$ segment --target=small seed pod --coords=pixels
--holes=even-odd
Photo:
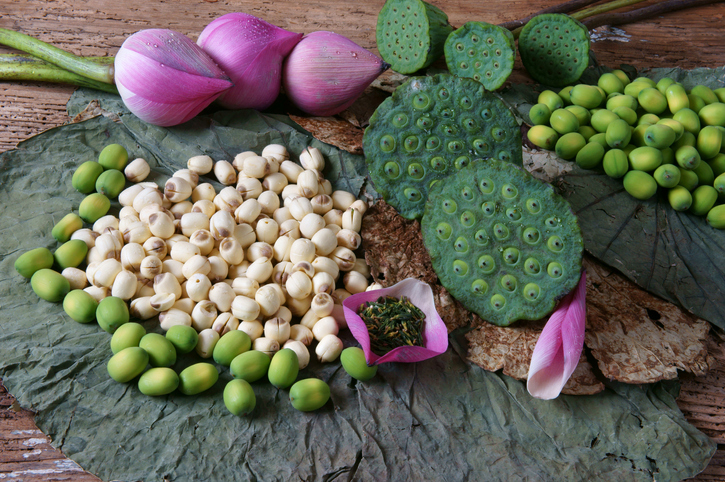
[[[151,255],[155,256],[160,259],[164,259],[168,253],[168,248],[165,241],[158,237],[152,236],[145,241],[142,246],[147,256]]]
[[[236,222],[240,224],[245,223],[250,224],[255,221],[262,211],[262,207],[258,200],[253,198],[245,200],[235,211],[234,215]]]
[[[355,250],[360,247],[362,240],[361,236],[355,231],[348,229],[341,229],[336,235],[337,245],[347,248],[351,250]]]
[[[299,174],[305,170],[301,165],[289,160],[285,160],[280,163],[279,170],[282,174],[284,174],[290,184],[291,183],[296,184]]]
[[[232,213],[244,202],[244,200],[240,192],[233,186],[229,186],[222,189],[214,198],[213,202],[217,210],[223,210]]]
[[[312,261],[312,265],[315,269],[315,273],[325,272],[329,274],[336,282],[339,277],[340,268],[336,262],[330,258],[326,257],[318,256]]]
[[[154,310],[150,303],[151,297],[149,296],[135,298],[131,301],[129,307],[129,313],[131,317],[141,320],[147,320],[160,314]]]
[[[192,171],[197,173],[199,175],[203,175],[207,174],[212,171],[213,167],[213,161],[211,157],[207,155],[197,155],[199,156],[194,156],[188,159],[187,164],[187,168]]]
[[[198,212],[191,212],[183,215],[180,220],[181,231],[183,235],[188,237],[192,235],[194,231],[201,229],[209,230],[210,224],[210,218],[206,214]]]
[[[215,247],[215,241],[210,231],[205,229],[201,229],[194,232],[189,238],[189,242],[198,248],[201,255],[208,256]]]
[[[360,293],[366,291],[368,286],[368,282],[366,277],[363,274],[356,271],[348,271],[343,277],[343,283],[346,291],[352,294]]]
[[[199,180],[199,174],[189,169],[182,169],[175,171],[172,175],[172,177],[180,178],[188,182],[193,190],[198,184]]]
[[[112,286],[116,276],[123,270],[121,263],[113,258],[102,261],[93,272],[92,279],[92,284],[99,287],[105,287],[110,289]]]
[[[290,260],[292,263],[296,263],[300,261],[305,261],[312,262],[315,258],[316,247],[311,240],[304,238],[294,240],[290,252]]]
[[[316,313],[319,318],[322,318],[331,314],[334,306],[334,301],[330,294],[324,292],[316,294],[313,298],[311,306],[311,310]]]
[[[177,299],[172,308],[177,309],[189,314],[189,315],[193,312],[193,308],[196,306],[196,302],[187,297],[188,298],[183,298]]]
[[[336,209],[332,209],[323,215],[323,219],[325,219],[327,226],[334,225],[342,227],[342,217],[343,211]]]
[[[163,200],[162,193],[156,188],[146,187],[141,190],[133,199],[133,203],[132,205],[135,210],[140,213],[142,209],[146,206],[150,204],[156,204],[160,206],[163,205]]]
[[[266,243],[271,245],[275,243],[275,242],[279,236],[279,227],[277,223],[271,218],[261,219],[257,222],[255,229],[256,237],[258,241]]]
[[[98,253],[98,255],[101,260],[113,258],[116,259],[120,259],[121,252],[124,246],[123,242],[119,242],[117,237],[110,233],[103,233],[95,239],[95,242],[93,247]]]
[[[200,331],[198,339],[195,349],[196,353],[202,358],[206,359],[211,357],[215,347],[220,338],[219,333],[210,328]]]
[[[273,172],[269,160],[262,156],[249,156],[244,159],[242,166],[242,173],[251,178],[261,179]]]
[[[310,308],[301,318],[299,324],[311,330],[314,326],[322,317],[318,316],[316,312]]]
[[[237,179],[237,175],[235,170],[231,163],[227,161],[223,160],[219,160],[214,163],[213,170],[214,174],[217,179],[221,184],[226,186],[233,185]]]
[[[263,335],[264,330],[263,326],[260,321],[254,320],[249,321],[241,321],[238,326],[237,330],[245,332],[250,338],[252,342]]]
[[[203,300],[208,299],[208,293],[211,287],[211,283],[208,277],[203,274],[194,274],[184,283],[187,295],[187,297],[198,303]]]
[[[174,295],[175,300],[181,298],[182,291],[180,281],[171,273],[163,272],[153,278],[153,289],[156,294],[165,293],[169,293]]]
[[[290,326],[290,339],[303,343],[305,346],[309,346],[314,338],[312,331],[307,327],[300,324],[295,324]]]
[[[135,184],[125,189],[119,194],[118,199],[119,203],[123,206],[132,206],[135,198],[140,192],[144,190],[143,186],[139,184]]]
[[[216,306],[210,300],[200,300],[194,307],[191,314],[192,326],[195,329],[200,332],[205,329],[212,328],[213,324],[218,314]]]
[[[329,258],[333,260],[338,266],[341,271],[348,271],[352,270],[356,261],[356,257],[354,253],[349,249],[341,246],[339,246],[330,254]]]
[[[260,305],[253,299],[242,295],[238,295],[232,300],[231,309],[233,315],[241,321],[249,321],[256,320],[260,313]]]
[[[282,191],[289,183],[288,179],[284,174],[280,172],[275,172],[277,173],[272,173],[266,176],[262,182],[262,186],[266,191],[270,191],[276,194],[276,195],[280,195]]]
[[[239,320],[230,313],[226,312],[218,315],[214,321],[211,328],[222,336],[230,331],[237,330],[240,324]]]
[[[247,157],[257,156],[256,152],[250,151],[244,151],[244,152],[237,154],[232,162],[233,167],[239,172],[241,173],[244,161]]]
[[[140,264],[139,273],[141,277],[151,280],[153,280],[155,276],[162,273],[163,267],[161,260],[155,256],[151,255],[145,257]]]
[[[259,283],[255,280],[249,278],[243,277],[238,277],[233,279],[231,286],[235,294],[238,295],[244,296],[248,298],[254,299],[256,291],[259,289]]]
[[[85,273],[83,270],[73,267],[69,267],[62,270],[61,275],[69,281],[70,290],[83,289],[88,285],[88,281]]]
[[[269,244],[264,242],[255,242],[248,247],[246,256],[249,261],[253,262],[261,258],[272,258],[274,251],[273,247]]]
[[[229,284],[222,282],[216,282],[210,289],[208,293],[209,300],[214,304],[219,312],[227,312],[231,310],[231,306],[234,299],[237,295],[233,289]]]
[[[95,221],[93,224],[92,230],[97,233],[101,234],[106,228],[112,228],[117,230],[119,225],[119,219],[112,215],[105,215]]]
[[[202,200],[213,201],[217,194],[213,185],[209,183],[202,183],[197,186],[192,192],[191,201],[195,203]]]
[[[216,213],[217,209],[216,205],[211,201],[204,199],[202,199],[197,201],[193,204],[190,212],[201,213],[205,214],[206,216],[210,218]]]
[[[255,199],[263,192],[263,188],[261,183],[258,179],[254,178],[245,178],[247,177],[239,179],[236,185],[236,189],[241,195],[244,200],[253,198]]]
[[[296,220],[301,221],[307,215],[313,213],[313,209],[310,200],[304,197],[297,197],[290,202],[289,206],[290,212]]]
[[[284,145],[276,144],[270,144],[265,146],[261,154],[263,156],[272,158],[279,163],[289,159],[289,153]]]
[[[170,310],[175,305],[176,299],[172,293],[158,293],[151,297],[150,302],[151,306],[155,311],[159,312],[166,311]]]
[[[175,243],[171,246],[169,254],[171,258],[182,263],[184,263],[194,256],[202,254],[199,247],[187,241],[180,241]]]
[[[303,271],[297,271],[290,274],[285,284],[286,291],[290,297],[298,300],[307,298],[310,294],[312,290],[312,283],[310,278]]]
[[[311,240],[315,247],[315,254],[318,256],[327,256],[337,248],[338,244],[338,240],[335,234],[331,229],[324,227],[316,232],[311,238]]]
[[[92,286],[88,286],[82,289],[89,294],[98,302],[107,297],[110,296],[110,292],[109,288]]]
[[[162,274],[168,273],[174,276],[177,280],[179,284],[187,280],[183,275],[183,263],[168,257],[162,261]]]
[[[70,239],[72,240],[79,239],[84,241],[89,249],[95,246],[95,241],[100,235],[99,233],[95,232],[87,228],[83,228],[76,231],[71,235]]]
[[[132,298],[145,297],[149,297],[154,296],[155,292],[153,288],[153,280],[142,277],[139,273],[136,273],[137,285],[136,292]]]
[[[316,295],[323,293],[330,294],[335,288],[335,281],[332,276],[328,273],[324,272],[316,272],[312,279],[313,285],[313,289],[312,294]]]
[[[362,220],[363,214],[359,211],[351,207],[344,212],[342,216],[342,228],[351,230],[355,232],[360,232],[362,225]]]
[[[323,337],[319,342],[315,349],[315,352],[320,362],[325,363],[332,362],[338,359],[344,347],[343,343],[336,335],[331,333]]]
[[[193,189],[191,184],[187,180],[177,177],[172,177],[166,181],[164,188],[164,194],[167,199],[174,203],[184,201],[190,197]]]
[[[297,317],[301,317],[310,310],[312,295],[302,299],[296,299],[288,296],[286,300],[285,304],[290,310],[293,315]]]
[[[263,285],[255,292],[254,299],[260,307],[260,313],[265,317],[269,317],[279,310],[282,301],[276,289],[271,285]]]
[[[314,147],[307,147],[299,156],[300,163],[304,169],[315,169],[321,171],[325,168],[325,160],[320,150]]]
[[[309,363],[310,358],[309,351],[305,345],[301,342],[296,340],[289,339],[284,342],[283,348],[287,348],[293,350],[297,354],[299,369],[304,369]]]
[[[260,257],[250,264],[246,272],[246,276],[257,281],[261,284],[267,281],[272,276],[273,266],[269,257]]]
[[[310,199],[314,197],[318,194],[318,176],[314,171],[306,170],[298,175],[297,181],[298,191],[299,195],[305,198]]]
[[[212,283],[220,282],[226,279],[229,273],[229,264],[220,256],[209,256],[208,259],[211,268],[209,273],[207,275]]]
[[[285,320],[278,318],[272,318],[264,323],[264,337],[275,340],[280,343],[283,343],[289,339],[290,333],[290,324]]]

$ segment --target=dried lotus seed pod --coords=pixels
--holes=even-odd
[[[536,179],[524,170],[502,161],[492,159],[485,162],[474,163],[447,179],[439,182],[432,188],[421,224],[424,242],[431,256],[433,267],[444,287],[467,308],[493,324],[505,326],[519,319],[538,320],[552,311],[559,300],[576,286],[580,278],[583,243],[580,229],[568,203],[553,190],[552,186]]]

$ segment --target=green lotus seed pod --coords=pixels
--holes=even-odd
[[[28,251],[23,254],[15,261],[14,266],[17,272],[22,276],[26,278],[31,278],[35,272],[41,269],[48,269],[52,267],[54,263],[54,258],[52,253],[46,247],[40,247]]]
[[[675,157],[678,164],[682,169],[691,170],[699,166],[701,162],[701,158],[699,153],[697,149],[691,146],[686,145],[679,148],[675,151]]]
[[[708,224],[714,228],[719,229],[725,229],[725,204],[721,204],[712,208],[708,213],[706,220]]]
[[[447,37],[444,47],[446,62],[450,72],[457,76],[471,78],[482,83],[487,90],[492,91],[500,88],[510,75],[513,69],[516,49],[514,37],[508,29],[484,22],[468,21],[460,28],[454,31]]]
[[[696,85],[690,90],[690,94],[695,95],[701,98],[707,106],[708,105],[720,101],[713,91],[713,90],[706,86],[702,85]]]
[[[69,292],[63,299],[63,309],[70,318],[80,323],[89,323],[95,319],[95,313],[98,303],[90,294],[81,289],[77,289]]]
[[[107,364],[107,370],[111,378],[117,382],[124,383],[131,381],[142,373],[147,366],[149,357],[146,351],[138,347],[128,347],[113,355],[109,360]]]
[[[682,186],[678,185],[668,191],[668,200],[672,208],[677,211],[685,211],[691,207],[692,201],[692,196],[689,190]]]
[[[646,200],[652,197],[657,192],[657,183],[651,175],[645,172],[637,170],[633,170],[626,173],[623,179],[624,188],[629,194],[637,199]]]
[[[723,137],[723,133],[721,128],[714,126],[704,126],[698,134],[696,144],[697,149],[703,159],[707,160],[712,159],[719,153],[722,145]]]
[[[681,176],[680,174],[680,170],[677,166],[670,164],[663,164],[656,169],[653,176],[659,186],[667,188],[672,188],[678,185]]]
[[[562,98],[555,92],[551,90],[544,90],[539,94],[537,98],[537,102],[545,105],[549,108],[551,112],[564,107],[564,102]]]
[[[56,263],[62,269],[79,266],[85,260],[88,250],[88,245],[82,240],[76,239],[74,240],[69,240],[57,248],[53,255]]]
[[[110,208],[110,200],[105,196],[99,193],[92,193],[84,198],[79,207],[79,216],[86,222],[92,224],[101,217],[107,214],[107,213]]]
[[[606,109],[612,111],[620,107],[626,107],[634,111],[636,111],[639,106],[636,98],[630,95],[622,94],[624,95],[614,96],[608,99],[606,103]]]
[[[84,194],[91,194],[94,190],[97,179],[104,170],[102,165],[94,161],[86,161],[79,166],[75,171],[72,177],[71,183],[73,188]]]
[[[210,363],[200,362],[185,368],[179,375],[179,391],[186,395],[195,395],[211,388],[217,382],[219,375],[216,367]]]
[[[116,198],[125,187],[125,177],[124,173],[116,169],[109,169],[100,174],[95,185],[95,190],[99,193],[104,195],[110,199]]]
[[[639,98],[639,93],[643,90],[648,88],[652,88],[653,86],[646,82],[640,81],[634,81],[629,84],[625,86],[624,93],[625,95],[629,95],[637,99]]]
[[[591,117],[590,122],[592,126],[596,131],[601,133],[605,133],[610,123],[617,120],[621,120],[617,114],[606,109],[599,109],[593,113]]]
[[[624,106],[618,106],[620,107],[615,107],[612,111],[619,117],[625,121],[628,125],[632,126],[636,124],[637,120],[637,115],[635,111],[628,107]]]
[[[143,326],[138,323],[133,322],[129,322],[118,327],[112,336],[110,344],[111,351],[115,354],[128,347],[138,347],[141,340],[146,334],[146,331]]]
[[[367,381],[374,377],[377,372],[378,365],[368,366],[363,350],[358,347],[348,347],[343,350],[340,356],[340,360],[342,365],[345,370],[351,377],[360,381]]]
[[[538,147],[548,150],[553,150],[559,138],[558,133],[553,129],[544,125],[535,125],[527,133],[528,140]]]
[[[652,147],[644,146],[633,149],[629,155],[630,165],[631,169],[641,171],[653,171],[659,167],[662,163],[662,155],[660,150]]]
[[[697,95],[692,94],[688,94],[689,106],[690,109],[697,113],[706,105],[705,101],[701,97]]]
[[[139,391],[147,396],[161,396],[169,394],[178,388],[180,382],[179,377],[173,369],[165,367],[154,367],[143,373],[139,379],[138,383]]]
[[[198,332],[193,327],[184,325],[174,325],[167,331],[165,336],[174,346],[178,354],[184,354],[189,353],[195,349],[198,341]]]
[[[51,234],[58,242],[64,243],[70,240],[72,234],[83,227],[83,221],[77,214],[69,213],[60,220],[53,228]]]
[[[272,385],[278,388],[283,389],[290,387],[295,381],[297,377],[299,369],[299,363],[297,355],[293,350],[283,348],[274,354],[271,360],[267,375],[269,380]]]
[[[588,143],[576,154],[576,164],[585,169],[593,169],[600,165],[605,154],[605,150],[599,143],[593,142],[595,143]]]
[[[558,109],[552,112],[550,119],[550,126],[560,134],[564,134],[577,131],[579,127],[579,123],[577,118],[573,113],[566,109],[562,108],[563,109]]]
[[[122,172],[128,161],[128,154],[125,148],[118,144],[110,144],[102,149],[101,153],[99,154],[98,163],[105,169],[115,169]]]
[[[529,113],[529,117],[531,121],[532,125],[548,125],[551,114],[551,111],[547,105],[542,103],[537,103],[530,109]]]
[[[575,115],[580,127],[589,125],[591,117],[591,114],[589,110],[580,106],[576,105],[569,105],[564,109]]]
[[[126,302],[120,298],[113,296],[109,296],[101,300],[98,305],[96,312],[96,318],[100,327],[105,331],[112,334],[122,325],[129,321],[129,311]]]
[[[598,80],[597,85],[605,91],[608,95],[612,93],[624,93],[624,85],[620,79],[616,75],[612,73],[606,73],[602,74]]]
[[[251,386],[246,380],[240,379],[235,379],[228,382],[225,387],[223,394],[224,403],[228,410],[233,414],[237,416],[249,415],[254,409],[256,405],[256,396]]]
[[[60,301],[67,295],[70,290],[70,285],[67,279],[57,272],[47,268],[43,268],[36,271],[31,277],[31,286],[36,295],[45,300],[51,302],[56,302]]]
[[[565,14],[543,14],[534,17],[522,28],[518,40],[519,50],[523,65],[532,78],[545,85],[560,87],[575,83],[581,76],[589,64],[590,37],[588,29],[578,21]]]
[[[666,89],[675,83],[676,82],[672,79],[667,77],[664,77],[657,82],[656,85],[657,90],[664,95],[666,91]]]
[[[721,174],[725,173],[725,154],[720,153],[711,160],[707,161],[713,171],[713,173],[716,177],[721,175]]]
[[[248,334],[239,330],[232,330],[223,335],[216,344],[213,351],[213,358],[215,362],[223,366],[230,366],[231,362],[239,355],[251,349],[252,341]]]
[[[674,115],[683,109],[689,109],[689,99],[683,86],[679,84],[673,84],[668,86],[664,93],[667,101],[669,109]]]
[[[712,208],[717,200],[718,194],[714,187],[707,185],[699,185],[692,193],[692,204],[689,210],[692,214],[699,216],[705,216]]]
[[[326,404],[330,397],[330,389],[328,384],[319,379],[313,378],[297,381],[290,389],[289,397],[291,403],[294,408],[300,411],[313,411],[321,408]]]
[[[139,347],[145,350],[149,355],[149,363],[154,367],[169,367],[176,362],[176,350],[173,344],[162,335],[157,333],[148,333],[142,337],[139,343]]]
[[[233,377],[243,379],[251,383],[267,375],[271,360],[267,354],[256,350],[250,350],[239,355],[232,360],[230,367],[230,372]]]
[[[629,144],[633,129],[624,119],[618,119],[609,123],[609,124],[605,133],[605,138],[609,147],[619,149]]]
[[[672,118],[680,123],[683,127],[685,131],[690,133],[694,135],[698,134],[701,128],[700,119],[697,113],[690,109],[686,107],[679,110],[675,113]]]
[[[602,95],[601,91],[594,86],[583,84],[576,84],[571,91],[571,100],[574,105],[578,105],[588,109],[594,109],[600,106],[604,101],[604,95]]]
[[[621,149],[613,149],[606,152],[602,162],[605,173],[612,178],[620,178],[625,175],[629,168],[629,163],[628,156]]]
[[[438,8],[420,0],[387,0],[379,13],[377,20],[376,35],[377,47],[382,58],[389,64],[394,71],[404,74],[412,74],[428,66],[443,55],[445,42],[450,33],[455,29],[448,24],[448,18],[444,12]]]
[[[681,176],[680,181],[677,185],[684,187],[691,193],[697,187],[699,183],[699,179],[696,173],[691,170],[687,170],[680,167],[680,172]]]
[[[572,132],[561,136],[555,145],[555,151],[557,155],[563,159],[569,160],[575,158],[580,149],[582,149],[587,143],[583,136],[577,132]]]
[[[706,185],[710,186],[713,185],[715,178],[714,172],[713,171],[709,164],[705,162],[701,162],[696,168],[692,170],[697,176],[699,185]]]

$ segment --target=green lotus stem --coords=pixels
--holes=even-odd
[[[96,81],[63,69],[37,58],[12,54],[2,54],[0,58],[0,81],[36,81],[67,84],[90,88],[111,93],[118,94],[115,85]],[[104,58],[94,58],[93,62],[105,62]]]
[[[103,83],[114,84],[113,71],[113,65],[91,61],[86,58],[75,55],[53,46],[47,43],[27,35],[0,27],[0,44],[20,50],[83,77]]]

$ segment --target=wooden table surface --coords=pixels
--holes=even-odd
[[[385,0],[352,1],[326,0],[299,1],[273,0],[122,0],[0,0],[0,27],[16,30],[38,38],[79,55],[90,56],[112,56],[128,35],[145,28],[169,28],[183,33],[194,39],[212,19],[229,12],[247,12],[286,29],[307,34],[319,30],[329,30],[343,35],[376,53],[375,28],[377,15]],[[725,62],[725,2],[663,15],[616,28],[602,27],[594,30],[592,48],[599,62],[612,67],[628,64],[638,68],[673,67],[690,68],[722,66]],[[21,409],[0,383],[0,477],[15,480],[99,480],[52,448],[47,437],[34,425],[31,412]],[[70,122],[65,107],[74,87],[33,83],[0,83],[0,152],[14,148],[18,142],[51,127]],[[721,445],[709,465],[695,480],[725,480],[725,409],[725,357],[713,332],[711,345],[718,364],[708,375],[701,377],[683,376],[678,404],[689,421]],[[433,4],[447,13],[451,24],[457,27],[470,20],[498,23],[522,18],[539,9],[561,3],[549,0],[432,0]],[[517,59],[514,81],[526,81],[526,77]],[[14,52],[0,47],[0,53]],[[642,5],[659,3],[649,0]]]

